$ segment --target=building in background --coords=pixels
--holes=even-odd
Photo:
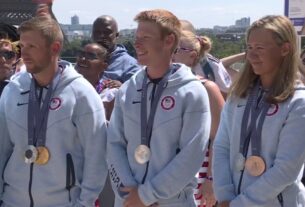
[[[250,25],[250,17],[244,17],[240,19],[235,21],[235,27],[246,28],[248,28]]]
[[[79,25],[79,17],[77,15],[73,15],[75,16],[71,17],[71,24],[74,25]]]
[[[77,39],[80,40],[85,40],[90,39],[91,35],[92,28],[92,24],[80,24],[79,17],[76,15],[75,15],[71,17],[71,24],[61,24],[61,27],[64,33],[68,40],[68,41],[72,41]]]
[[[238,41],[245,36],[245,34],[247,30],[250,26],[250,17],[243,17],[240,19],[236,20],[234,25],[228,26],[229,27],[214,26],[213,31],[214,29],[214,33],[218,39],[225,41]]]

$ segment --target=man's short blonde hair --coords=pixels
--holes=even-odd
[[[52,43],[56,41],[60,42],[60,43],[62,47],[64,39],[62,31],[58,23],[53,19],[49,17],[43,16],[37,16],[33,18],[22,23],[18,29],[18,31],[21,35],[24,32],[31,31],[35,31],[40,32],[47,42],[47,44],[51,45]]]
[[[161,37],[163,38],[168,35],[173,34],[174,34],[175,38],[175,41],[174,46],[172,51],[174,51],[178,45],[181,33],[181,24],[178,18],[172,13],[166,10],[160,9],[156,9],[154,10],[149,10],[140,12],[134,19],[136,22],[140,22],[144,21],[156,23],[160,28],[161,32]]]

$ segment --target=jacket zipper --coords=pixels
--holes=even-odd
[[[67,161],[66,178],[66,189],[68,190],[69,196],[69,202],[71,202],[71,189],[74,187],[76,179],[75,176],[75,172],[74,165],[72,157],[73,156],[69,153],[67,153],[66,157]]]
[[[281,206],[282,207],[284,207],[284,203],[282,193],[280,193],[277,197],[279,202]]]

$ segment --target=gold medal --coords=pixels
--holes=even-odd
[[[245,167],[246,169],[249,174],[256,177],[256,176],[260,176],[264,172],[266,167],[265,168],[265,163],[262,157],[256,156],[251,156],[246,160]]]
[[[38,152],[35,146],[31,145],[29,145],[25,152],[24,156],[25,160],[25,163],[29,164],[34,163],[37,158],[38,154]]]
[[[44,146],[40,146],[36,148],[38,153],[37,159],[36,159],[35,163],[39,165],[43,165],[47,164],[48,160],[49,162],[50,157],[49,150]]]
[[[144,145],[140,145],[136,148],[135,153],[135,160],[140,164],[144,164],[148,162],[150,158],[151,153],[149,148],[147,147],[149,146]]]

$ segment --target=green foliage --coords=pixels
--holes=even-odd
[[[245,51],[245,39],[243,38],[233,41],[221,40],[214,35],[212,31],[206,31],[204,34],[203,32],[199,30],[199,34],[201,35],[205,35],[211,38],[212,42],[213,42],[212,47],[211,54],[220,59],[221,58],[225,57]],[[134,39],[133,35],[129,35],[127,36],[120,36],[118,43],[123,44],[126,48],[128,52],[131,56],[136,57],[136,53],[133,45],[134,43]]]
[[[212,34],[203,34],[205,33],[199,35],[205,35],[212,39],[212,49],[210,52],[212,55],[220,59],[225,57],[239,53],[245,51],[245,39],[243,38],[237,40],[231,41],[225,40],[221,40],[214,35]]]
[[[81,40],[77,39],[65,44],[61,54],[61,58],[70,62],[75,63],[76,61],[77,52],[83,48],[84,46],[90,42],[90,40]]]
[[[210,53],[214,56],[220,59],[228,56],[242,52],[245,50],[245,39],[243,38],[237,40],[231,41],[225,40],[221,40],[215,36],[212,32],[206,32],[204,33],[199,30],[200,35],[206,35],[211,38],[213,44],[212,45],[212,49]],[[66,44],[62,52],[62,59],[69,61],[74,63],[76,60],[77,51],[79,51],[85,45],[91,41],[89,40],[80,40],[76,39]],[[136,58],[136,52],[134,46],[134,38],[133,34],[131,34],[124,36],[120,36],[118,40],[118,43],[124,45],[130,55]]]

